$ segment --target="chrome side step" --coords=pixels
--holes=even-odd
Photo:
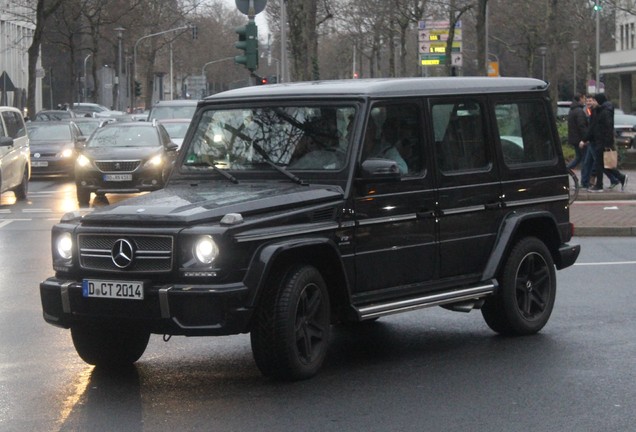
[[[363,320],[424,308],[471,300],[476,300],[493,294],[497,288],[497,283],[493,280],[489,284],[473,287],[428,295],[383,303],[379,303],[353,308],[357,313],[359,320]]]

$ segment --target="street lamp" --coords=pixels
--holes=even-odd
[[[116,82],[117,86],[117,91],[116,95],[117,99],[117,110],[122,111],[121,100],[121,84],[120,84],[122,73],[122,41],[123,33],[126,29],[122,27],[118,27],[114,29],[117,33],[118,43],[118,57],[117,78]]]
[[[576,93],[576,89],[577,85],[576,86],[577,75],[576,56],[576,52],[579,45],[579,41],[573,39],[570,43],[573,53],[573,98]]]
[[[201,69],[201,76],[205,76],[205,70],[207,66],[216,63],[234,59],[234,57],[227,57],[223,58],[211,61],[204,64]],[[208,84],[207,77],[205,78],[206,86],[206,95],[209,94]]]
[[[540,45],[539,45],[537,49],[538,53],[542,58],[542,80],[545,81],[545,57],[547,53],[547,46],[544,44]]]
[[[87,102],[88,82],[87,84],[87,63],[88,59],[93,55],[90,52],[84,59],[83,65],[84,77],[84,102]]]

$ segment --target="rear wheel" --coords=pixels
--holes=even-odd
[[[111,368],[124,367],[130,365],[139,359],[144,352],[148,344],[150,333],[148,332],[135,330],[127,331],[101,326],[87,326],[72,327],[71,332],[73,343],[78,354],[86,363],[97,366]]]
[[[25,169],[23,173],[22,180],[20,184],[14,188],[14,192],[16,199],[22,201],[22,200],[26,200],[28,191],[28,184],[29,180],[28,173],[28,169],[26,166]]]
[[[326,354],[330,336],[330,309],[328,293],[325,282],[316,268],[306,265],[292,267],[279,279],[272,281],[272,285],[263,293],[263,298],[256,313],[255,323],[251,332],[251,342],[254,358],[259,369],[266,376],[287,380],[297,380],[309,378],[318,373]]]
[[[551,314],[554,304],[556,293],[556,276],[552,256],[543,242],[534,237],[527,237],[520,240],[512,249],[502,271],[499,290],[495,295],[487,300],[481,310],[484,318],[489,327],[500,334],[509,335],[526,335],[538,332],[545,326]]]

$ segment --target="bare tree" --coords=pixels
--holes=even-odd
[[[27,108],[30,115],[35,114],[36,108],[36,96],[35,92],[36,86],[36,67],[39,56],[43,33],[47,19],[55,12],[62,2],[62,0],[36,0],[35,4],[30,3],[28,4],[35,7],[35,25],[32,42],[28,50],[28,77],[27,100]]]

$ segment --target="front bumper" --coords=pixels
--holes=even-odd
[[[78,324],[91,322],[119,326],[131,325],[137,328],[147,329],[150,333],[193,336],[214,335],[228,335],[248,332],[252,309],[245,306],[248,298],[248,289],[242,284],[218,285],[153,285],[146,288],[143,300],[92,298],[83,297],[81,281],[63,280],[53,277],[39,284],[44,318],[50,324],[65,328]]]

